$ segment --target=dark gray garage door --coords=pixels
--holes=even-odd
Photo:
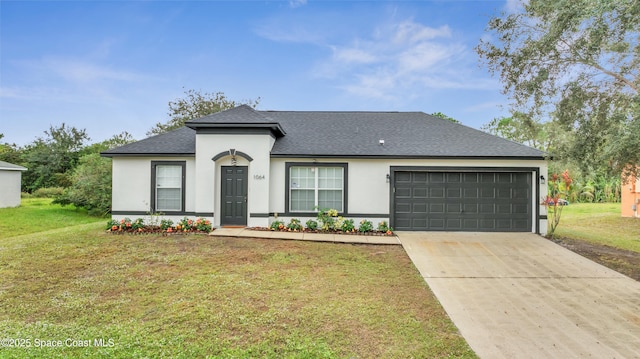
[[[520,231],[527,232],[532,230],[531,173],[481,172],[433,172],[397,171],[394,175],[394,217],[393,224],[396,230],[463,231],[503,231],[513,232]]]

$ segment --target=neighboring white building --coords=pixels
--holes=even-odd
[[[6,162],[0,160],[0,208],[13,207],[20,206],[21,200],[21,172],[27,170],[27,168]]]
[[[277,217],[283,220],[315,218],[318,208],[335,208],[342,216],[355,219],[388,220],[395,230],[466,231],[514,231],[544,233],[547,227],[545,207],[540,205],[542,194],[546,194],[547,163],[544,152],[420,112],[344,112],[258,111],[244,105],[187,122],[185,127],[101,153],[113,159],[113,218],[144,216],[151,212],[174,218],[193,216],[209,218],[217,226],[266,226]]]

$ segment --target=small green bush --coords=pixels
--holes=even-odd
[[[342,224],[341,229],[344,232],[350,232],[355,231],[355,227],[353,219],[347,219],[349,220],[344,220]]]
[[[288,229],[294,231],[301,231],[303,228],[299,219],[295,218],[292,218],[287,226]]]
[[[360,225],[358,229],[359,232],[363,232],[364,233],[373,231],[373,224],[371,221],[362,219],[364,220],[361,220]]]
[[[172,227],[173,225],[173,221],[169,219],[164,219],[160,221],[160,228],[163,230],[167,230],[167,229]]]
[[[393,231],[393,228],[389,226],[387,221],[382,221],[380,222],[379,223],[377,229],[380,232],[384,232]]]
[[[48,187],[46,188],[40,188],[33,192],[32,196],[38,198],[53,198],[57,196],[61,196],[64,191],[64,188],[60,187]]]
[[[280,230],[285,228],[285,226],[283,222],[278,220],[276,220],[270,224],[269,228],[272,230]]]
[[[318,226],[318,222],[312,219],[309,219],[306,223],[306,228],[313,231],[317,230]]]

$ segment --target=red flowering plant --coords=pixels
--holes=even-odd
[[[547,209],[547,215],[549,223],[549,231],[548,235],[553,239],[556,228],[559,224],[563,207],[568,204],[566,198],[571,189],[573,181],[567,169],[560,175],[555,173],[550,176],[548,183],[548,195],[544,197],[542,203]]]

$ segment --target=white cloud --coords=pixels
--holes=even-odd
[[[506,13],[509,14],[514,14],[522,12],[524,5],[528,3],[528,0],[506,0],[506,2],[503,8]]]
[[[358,48],[334,48],[333,57],[335,61],[344,63],[349,64],[355,63],[356,64],[366,64],[376,62],[377,56],[368,51]]]
[[[348,45],[332,45],[332,57],[324,59],[316,66],[314,74],[318,77],[340,81],[339,87],[351,94],[364,97],[384,99],[405,98],[429,89],[473,89],[494,88],[493,83],[483,80],[474,80],[469,74],[475,66],[475,59],[470,48],[454,38],[450,26],[430,27],[408,19],[376,28],[369,37],[355,39]]]
[[[434,39],[442,37],[447,38],[451,37],[451,32],[447,24],[438,28],[432,28],[421,25],[409,20],[408,20],[401,23],[396,26],[395,34],[393,37],[394,42],[401,44],[411,44]]]
[[[292,8],[296,8],[301,6],[306,5],[307,1],[308,0],[289,0],[289,6]]]
[[[344,31],[331,37],[332,30],[324,25],[311,22],[291,21],[277,21],[271,18],[269,23],[263,23],[261,27],[256,29],[259,35],[278,42],[291,42],[312,44],[329,49],[329,55],[318,60],[312,70],[312,75],[317,78],[332,81],[334,86],[350,94],[367,98],[391,100],[415,96],[430,90],[449,89],[495,89],[493,82],[472,76],[477,67],[476,56],[471,47],[455,37],[454,31],[447,25],[429,26],[411,19],[392,20],[373,26],[368,33],[360,31],[359,35],[348,38],[343,37]]]

